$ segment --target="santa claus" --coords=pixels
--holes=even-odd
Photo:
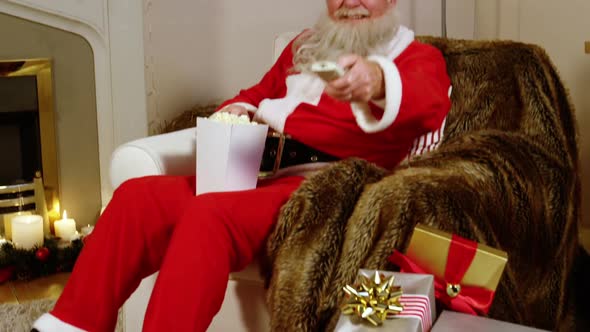
[[[237,96],[223,103],[217,111],[249,115],[287,137],[277,172],[273,177],[260,181],[256,189],[236,192],[211,193],[195,196],[195,177],[157,176],[129,180],[120,186],[89,237],[66,286],[54,309],[37,320],[33,328],[42,331],[113,331],[119,309],[144,276],[160,271],[146,314],[144,331],[205,331],[222,304],[229,273],[243,268],[250,263],[261,248],[277,217],[280,208],[309,172],[335,160],[352,157],[362,158],[385,168],[392,168],[409,156],[434,149],[441,139],[445,118],[450,108],[448,93],[450,86],[444,59],[436,48],[415,41],[413,32],[398,23],[395,0],[326,0],[327,11],[312,28],[303,32],[289,44],[275,64],[256,85],[240,92]],[[316,61],[332,61],[344,71],[340,77],[327,82],[310,70]]]

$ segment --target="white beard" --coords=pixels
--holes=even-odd
[[[362,56],[367,56],[370,51],[380,45],[391,40],[397,31],[399,26],[398,11],[393,7],[382,16],[374,19],[368,19],[364,22],[351,23],[334,21],[327,14],[323,14],[313,28],[299,37],[293,44],[294,57],[293,61],[294,65],[293,70],[297,72],[308,72],[311,64],[317,61],[321,61],[325,60],[336,61],[339,56],[346,54],[356,54]]]

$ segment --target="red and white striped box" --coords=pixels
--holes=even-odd
[[[434,289],[434,276],[427,274],[400,273],[388,271],[378,271],[384,278],[388,278],[393,274],[395,277],[394,285],[402,287],[403,294],[400,301],[404,306],[404,311],[392,319],[388,319],[381,326],[376,327],[368,323],[354,323],[349,316],[341,315],[335,329],[336,332],[353,332],[376,331],[417,332],[430,332],[436,316]],[[363,270],[359,270],[359,275],[363,275],[369,278],[374,274],[375,270]]]

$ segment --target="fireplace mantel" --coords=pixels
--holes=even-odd
[[[101,190],[101,198],[104,206],[110,199],[113,192],[109,182],[109,166],[111,154],[118,145],[136,138],[147,136],[147,126],[143,34],[143,0],[120,1],[114,0],[60,0],[56,1],[36,0],[0,0],[0,12],[79,35],[88,41],[93,53],[95,75]]]

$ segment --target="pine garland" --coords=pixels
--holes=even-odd
[[[46,238],[43,247],[30,249],[20,249],[15,247],[11,242],[7,242],[2,245],[0,249],[0,273],[5,278],[0,277],[0,283],[9,280],[21,280],[28,281],[39,277],[61,272],[69,272],[72,270],[76,260],[83,246],[82,240],[78,239],[65,246],[60,245],[60,238]]]

